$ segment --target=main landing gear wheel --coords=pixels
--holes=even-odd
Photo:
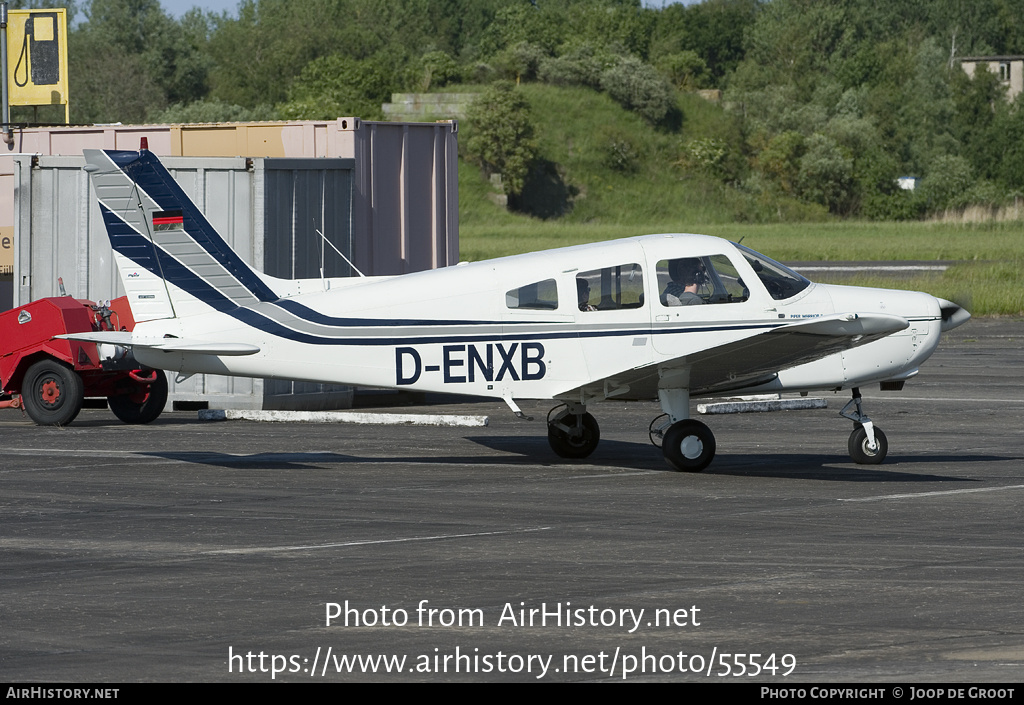
[[[886,435],[877,427],[872,427],[875,441],[875,448],[870,448],[866,431],[863,427],[858,427],[852,433],[848,442],[849,455],[856,464],[880,464],[884,461],[888,449]]]
[[[83,406],[84,394],[84,385],[81,378],[74,370],[52,359],[43,359],[31,365],[26,372],[22,389],[22,397],[25,409],[31,419],[38,425],[50,425],[63,426],[71,423],[77,416]]]
[[[716,444],[713,432],[704,424],[691,418],[674,423],[665,433],[661,449],[668,464],[678,471],[689,472],[700,472],[710,464],[714,457],[716,449]]]
[[[147,424],[155,420],[162,412],[166,403],[168,394],[168,383],[163,370],[154,370],[155,379],[146,386],[142,385],[133,393],[124,395],[108,397],[108,404],[111,410],[118,419],[129,424]]]
[[[559,456],[564,458],[581,459],[590,455],[596,448],[600,439],[600,433],[598,424],[595,418],[589,413],[573,414],[564,411],[548,423],[548,441],[553,451]]]

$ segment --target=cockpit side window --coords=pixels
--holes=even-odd
[[[598,311],[641,308],[644,302],[644,292],[642,270],[640,264],[632,263],[577,273],[576,280],[579,311]]]
[[[519,287],[506,292],[506,305],[509,309],[554,310],[558,308],[558,301],[556,283],[555,279],[548,279]]]
[[[812,283],[799,274],[779,263],[746,247],[736,244],[763,284],[772,298],[776,300],[784,300],[796,295],[808,287]]]
[[[749,291],[731,261],[724,254],[711,256],[682,258],[659,261],[657,267],[660,299],[663,306],[681,306],[707,304],[736,303],[746,301],[749,297]]]

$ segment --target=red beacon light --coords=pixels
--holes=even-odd
[[[148,137],[142,136],[140,142],[140,151],[148,151]]]

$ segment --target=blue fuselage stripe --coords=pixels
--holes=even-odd
[[[702,333],[749,330],[770,330],[787,324],[777,322],[706,326],[672,327],[641,327],[614,330],[602,329],[579,330],[578,324],[564,322],[532,321],[394,319],[368,319],[328,316],[292,300],[278,299],[269,302],[295,318],[296,323],[304,322],[331,328],[336,335],[327,336],[296,330],[253,309],[239,306],[163,249],[138,233],[109,209],[101,208],[113,248],[139,266],[168,281],[218,311],[270,335],[300,343],[315,345],[388,346],[417,344],[442,344],[498,341],[579,339]],[[372,336],[360,335],[360,330],[373,327],[399,330],[412,327],[430,328],[474,327],[486,325],[507,328],[531,325],[574,326],[574,330],[554,330],[528,333],[512,331],[491,334],[453,333]]]

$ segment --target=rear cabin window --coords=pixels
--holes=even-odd
[[[600,311],[641,308],[644,302],[644,291],[642,269],[639,264],[633,263],[582,272],[576,275],[578,306],[581,311]]]
[[[730,260],[724,255],[661,260],[657,266],[660,300],[662,304],[668,307],[707,304],[736,303],[746,301],[749,296],[749,291]]]
[[[506,304],[509,309],[544,310],[557,310],[558,302],[556,283],[554,279],[548,279],[542,281],[529,284],[510,290],[506,294]]]

